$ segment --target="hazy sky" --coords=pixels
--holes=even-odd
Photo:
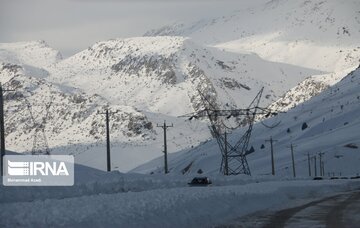
[[[84,49],[98,41],[121,37],[141,36],[148,30],[179,21],[186,22],[194,21],[208,17],[219,16],[235,10],[240,7],[241,3],[248,2],[254,0],[136,0],[0,0],[0,42],[8,42],[38,40],[44,40],[52,47],[61,51],[64,56],[68,56]]]

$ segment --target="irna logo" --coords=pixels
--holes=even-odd
[[[74,183],[74,156],[70,155],[4,155],[3,184],[7,186],[72,186]]]
[[[41,161],[35,162],[13,162],[9,160],[8,161],[8,175],[13,176],[32,176],[41,175],[46,176],[50,174],[54,176],[65,175],[69,175],[69,173],[64,162],[39,162]]]

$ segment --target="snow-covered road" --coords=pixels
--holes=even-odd
[[[360,200],[360,192],[358,191],[341,194],[318,201],[313,202],[307,205],[296,208],[285,210],[277,213],[268,225],[268,227],[279,227],[280,222],[285,227],[299,227],[303,226],[310,227],[355,227],[359,226]],[[282,214],[286,216],[281,216]]]
[[[134,192],[92,195],[72,198],[39,200],[32,202],[17,202],[0,204],[0,227],[24,226],[37,227],[57,227],[61,226],[92,227],[189,227],[210,226],[218,224],[223,224],[237,217],[242,216],[262,210],[273,210],[291,207],[294,200],[306,200],[333,195],[339,192],[354,190],[360,188],[360,180],[344,180],[334,181],[326,180],[320,181],[302,180],[300,181],[273,181],[241,185],[210,187],[184,187],[168,189],[160,189],[138,192]]]
[[[358,227],[360,222],[360,190],[345,192],[327,197],[311,201],[302,205],[284,209],[274,212],[265,211],[261,212],[257,212],[251,215],[238,218],[224,225],[217,226],[219,227],[244,227],[261,228],[284,227],[288,228],[295,227],[327,227],[331,228],[344,227]]]

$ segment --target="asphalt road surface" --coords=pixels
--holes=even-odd
[[[230,224],[218,226],[221,227],[240,227],[263,228],[271,228],[292,227],[299,228],[304,227],[309,228],[316,227],[343,228],[341,227],[352,228],[360,227],[360,191],[353,191],[355,192],[344,193],[334,196],[311,202],[304,205],[288,209],[281,210],[271,214],[259,212],[255,214],[237,219]]]

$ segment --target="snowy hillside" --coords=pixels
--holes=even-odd
[[[105,130],[103,125],[99,120],[99,116],[98,112],[103,112],[108,102],[96,95],[90,96],[74,89],[71,93],[64,93],[60,87],[53,85],[42,79],[26,76],[21,65],[7,65],[2,65],[2,79],[11,78],[8,81],[2,80],[5,87],[15,91],[6,93],[4,99],[6,100],[5,109],[5,114],[7,118],[7,140],[13,149],[19,151],[28,151],[32,149],[28,147],[29,143],[36,134],[36,130],[40,130],[44,129],[48,138],[50,147],[55,147],[78,143],[85,143],[100,139],[103,135]],[[151,134],[152,124],[146,120],[145,116],[131,107],[125,106],[110,106],[111,111],[119,110],[119,115],[115,117],[112,126],[112,131],[118,133],[118,137],[138,137],[146,138],[146,135]],[[10,74],[9,69],[12,70]]]
[[[1,81],[7,89],[16,90],[6,94],[6,123],[8,148],[20,152],[30,152],[33,148],[32,143],[38,144],[35,149],[42,150],[46,147],[45,136],[53,154],[75,154],[77,162],[101,169],[105,169],[104,142],[105,131],[103,111],[110,105],[111,115],[111,132],[113,151],[113,167],[125,171],[161,155],[162,147],[162,130],[155,125],[163,122],[174,123],[176,127],[172,132],[173,140],[169,144],[170,151],[177,151],[194,146],[209,138],[205,122],[199,121],[195,124],[186,122],[177,116],[191,112],[201,107],[200,97],[198,91],[209,95],[218,107],[234,107],[247,105],[263,85],[267,94],[264,104],[270,104],[280,95],[305,77],[320,72],[284,64],[270,63],[250,54],[237,54],[225,53],[213,48],[206,48],[194,43],[188,39],[180,37],[151,37],[112,40],[97,43],[93,47],[65,60],[60,60],[58,52],[51,49],[43,42],[2,44],[1,61]],[[287,75],[297,75],[289,79]]]
[[[359,150],[360,144],[358,130],[360,126],[360,119],[358,114],[360,110],[360,94],[359,90],[360,80],[360,67],[348,75],[341,81],[308,101],[290,110],[286,113],[281,113],[276,117],[264,121],[264,125],[259,122],[254,127],[252,139],[249,145],[254,147],[255,152],[247,156],[252,174],[257,175],[271,175],[270,144],[264,142],[272,136],[274,140],[279,140],[274,143],[276,175],[292,177],[291,155],[289,145],[294,144],[295,163],[298,176],[308,176],[308,165],[307,154],[318,157],[318,153],[324,153],[323,158],[326,176],[328,173],[338,175],[353,175],[360,172],[358,164],[360,159]],[[215,140],[211,140],[191,150],[175,153],[170,156],[170,165],[172,173],[196,173],[200,169],[206,173],[215,173],[219,171],[221,156]],[[159,158],[134,170],[136,172],[161,172],[153,167],[160,167],[162,159]],[[232,131],[230,142],[234,142],[240,137],[242,130]],[[314,175],[314,162],[312,159],[311,163],[312,175]],[[264,126],[273,126],[279,123],[279,125],[271,129]]]
[[[203,43],[229,52],[242,53],[255,53],[264,59],[269,61],[286,63],[307,68],[320,70],[327,73],[315,78],[309,76],[305,83],[310,86],[310,92],[299,95],[289,92],[284,100],[303,101],[310,98],[309,94],[318,94],[325,88],[336,83],[359,64],[360,58],[360,48],[358,40],[360,39],[360,2],[356,0],[343,1],[331,0],[317,0],[313,1],[303,0],[298,1],[284,0],[273,0],[271,1],[259,1],[251,7],[243,7],[231,14],[220,17],[204,19],[197,22],[184,24],[180,23],[169,25],[147,32],[144,36],[163,35],[178,35],[191,37],[194,41]],[[300,102],[294,102],[286,106],[292,107]]]
[[[214,18],[204,19],[194,23],[169,25],[159,29],[147,32],[145,36],[162,35],[178,35],[190,37],[196,41],[228,50],[242,53],[246,51],[255,52],[263,58],[277,62],[284,62],[300,66],[331,72],[351,67],[359,62],[359,46],[358,41],[360,37],[360,2],[356,0],[316,0],[312,1],[304,0],[295,1],[289,0],[272,0],[263,2],[250,8],[242,8],[232,14]]]
[[[105,123],[105,117],[102,113],[108,108],[113,112],[110,116],[112,120],[110,125],[112,136],[119,141],[132,142],[128,141],[140,142],[152,140],[156,136],[153,125],[143,113],[131,106],[119,105],[111,105],[103,98],[98,95],[88,95],[75,88],[50,83],[47,79],[50,75],[46,68],[60,59],[51,59],[50,56],[58,56],[54,50],[44,47],[44,42],[32,42],[28,43],[1,44],[0,81],[6,89],[15,90],[4,94],[5,104],[6,136],[7,148],[20,152],[29,153],[33,151],[44,153],[48,143],[51,154],[75,154],[77,162],[96,167],[101,169],[105,167],[105,154],[98,155],[93,158],[97,163],[89,163],[89,154],[81,154],[91,148],[97,148],[97,154],[104,147]],[[117,166],[116,162],[112,166]]]
[[[346,75],[353,70],[357,68],[355,67],[353,68],[347,69],[336,73],[332,73],[320,75],[314,75],[305,79],[305,80],[301,82],[297,85],[288,91],[279,99],[270,105],[269,108],[275,110],[286,111],[308,100],[312,97],[319,94],[323,91],[336,83],[342,79]]]
[[[48,72],[46,72],[45,68],[63,59],[60,52],[51,48],[45,41],[33,41],[31,42],[2,43],[0,43],[0,62],[5,63],[10,63],[22,66],[27,74],[38,77],[43,77],[48,76]]]
[[[179,37],[166,37],[144,37],[112,40],[99,42],[90,48],[56,64],[51,70],[52,74],[51,78],[54,82],[77,87],[89,94],[98,94],[104,97],[113,104],[130,105],[139,109],[155,113],[161,113],[173,116],[177,116],[197,110],[200,104],[198,90],[205,94],[209,94],[220,107],[225,105],[231,107],[247,105],[263,85],[268,99],[263,102],[268,105],[287,90],[309,76],[322,73],[321,71],[316,71],[284,64],[267,62],[252,54],[235,54],[221,51],[215,48],[204,47],[187,38]]]
[[[110,111],[110,121],[112,149],[112,167],[124,171],[128,170],[162,154],[162,131],[156,127],[156,123],[161,123],[165,120],[174,123],[178,131],[171,136],[181,139],[169,145],[171,151],[190,147],[199,143],[210,136],[205,130],[207,125],[201,123],[190,126],[183,121],[160,114],[155,115],[138,109],[129,103],[112,104],[104,98],[93,92],[85,93],[80,89],[62,84],[54,83],[50,79],[52,75],[50,66],[60,59],[51,59],[47,53],[48,49],[43,47],[44,42],[30,42],[27,44],[23,43],[1,44],[0,80],[5,89],[10,89],[15,91],[5,93],[5,111],[7,148],[20,152],[30,153],[33,149],[44,152],[48,143],[51,154],[74,154],[76,162],[101,169],[105,169],[106,162],[105,149],[105,117],[104,112],[107,107]],[[26,56],[27,52],[33,56]]]

